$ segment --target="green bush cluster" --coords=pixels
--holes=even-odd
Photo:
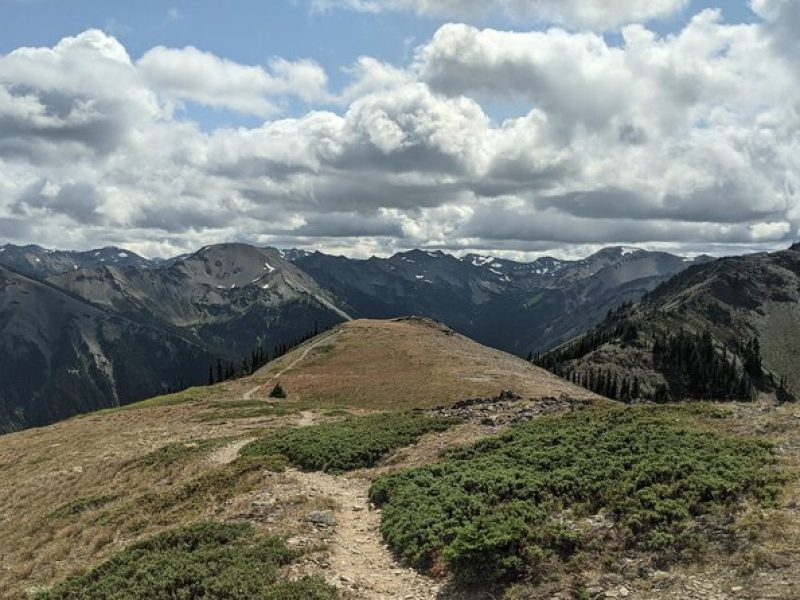
[[[243,449],[240,456],[245,457],[268,456],[278,454],[285,456],[289,461],[303,469],[337,473],[374,466],[394,449],[410,445],[426,433],[446,430],[458,421],[450,418],[438,418],[412,413],[393,414],[389,413],[349,419],[305,427],[280,430],[250,444]]]
[[[774,471],[765,467],[773,460],[769,443],[730,438],[693,428],[662,412],[656,413],[641,407],[607,411],[593,410],[534,421],[515,428],[501,436],[447,453],[441,463],[379,477],[370,490],[371,501],[383,508],[381,529],[387,543],[406,562],[422,570],[448,568],[460,579],[498,582],[536,575],[537,569],[553,560],[566,559],[581,549],[581,535],[574,523],[578,518],[604,511],[613,518],[626,545],[659,553],[659,557],[672,560],[703,545],[703,539],[692,526],[695,517],[732,508],[744,495],[767,501],[775,499],[780,482]]]
[[[281,538],[256,538],[249,524],[229,524],[205,522],[166,532],[131,546],[85,574],[67,579],[50,590],[36,595],[37,600],[150,600],[154,599],[257,600],[327,600],[337,598],[337,592],[320,578],[304,578],[294,581],[286,581],[281,576],[281,568],[298,559],[299,553],[289,549]]]

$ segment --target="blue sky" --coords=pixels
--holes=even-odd
[[[795,0],[609,0],[601,5],[594,0],[193,0],[117,2],[94,0],[0,0],[0,240],[73,248],[121,245],[146,255],[169,255],[224,241],[311,248],[357,256],[381,255],[416,247],[527,258],[543,254],[578,256],[612,244],[714,254],[782,247],[800,233],[800,43],[800,3]]]

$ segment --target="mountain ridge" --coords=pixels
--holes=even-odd
[[[199,382],[200,366],[211,359],[211,355],[176,332],[137,323],[116,315],[47,283],[35,280],[0,266],[0,407],[0,428],[8,430],[22,426],[41,425],[96,408],[114,406],[179,386],[181,378],[187,384]]]
[[[216,365],[218,379],[221,360],[226,374],[248,371],[238,366],[254,354],[275,353],[314,331],[320,331],[353,318],[387,319],[409,314],[433,318],[479,342],[521,356],[552,347],[600,322],[608,311],[627,301],[636,300],[663,280],[695,262],[673,255],[623,247],[609,247],[577,262],[545,257],[526,263],[479,255],[454,256],[441,251],[411,250],[386,258],[352,259],[315,252],[266,248],[237,243],[207,245],[192,253],[170,259],[150,261],[118,247],[75,253],[33,247],[2,246],[0,263],[23,268],[27,276],[100,310],[97,323],[118,317],[136,325],[134,329],[164,338],[166,344],[186,344],[209,362],[192,373],[179,369],[173,376],[159,379],[161,388],[174,389],[208,380],[208,364]],[[60,395],[57,401],[78,412],[143,398],[141,386],[128,383],[121,390],[114,382],[103,394],[91,393],[92,402]],[[24,371],[44,386],[61,370],[75,371],[79,355],[90,362],[92,354],[72,352],[40,365],[38,372]],[[9,394],[1,402],[11,414],[20,406]],[[20,305],[9,305],[6,310],[22,312]],[[141,352],[136,344],[131,344],[131,352]],[[110,370],[99,363],[92,368]],[[56,413],[69,416],[67,408]]]
[[[792,399],[800,390],[796,358],[800,349],[800,310],[800,245],[795,244],[787,250],[726,258],[687,269],[643,296],[640,302],[610,315],[593,330],[566,343],[540,358],[541,364],[568,377],[586,381],[592,371],[613,373],[634,372],[639,380],[643,397],[662,400],[704,397],[749,399],[758,394],[777,395],[779,399]],[[704,370],[709,372],[726,371],[728,380],[735,379],[735,386],[703,388],[699,381]]]

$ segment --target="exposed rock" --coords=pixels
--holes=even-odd
[[[308,514],[306,518],[307,521],[316,525],[328,527],[332,527],[337,524],[337,520],[333,511],[329,510],[322,510],[318,511],[313,511]]]

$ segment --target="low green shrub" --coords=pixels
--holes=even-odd
[[[646,409],[629,408],[609,411],[586,411],[534,421],[517,427],[500,436],[446,453],[444,462],[380,477],[369,490],[372,502],[383,508],[381,529],[387,543],[406,562],[419,569],[449,568],[459,580],[499,582],[537,575],[537,568],[550,561],[568,558],[581,548],[581,537],[574,523],[578,518],[604,511],[613,518],[626,544],[672,560],[703,546],[703,536],[692,526],[696,517],[732,509],[745,495],[766,502],[775,500],[780,483],[775,471],[765,468],[773,459],[769,443],[731,438],[703,431]]]
[[[398,414],[390,413],[355,418],[305,427],[280,430],[248,445],[241,452],[241,457],[267,456],[277,454],[283,455],[291,462],[306,470],[313,470],[337,473],[374,466],[395,449],[410,445],[426,433],[445,430],[459,421],[454,419],[430,417],[422,414],[406,413]]]
[[[263,600],[293,599],[326,600],[337,598],[337,592],[320,578],[304,578],[288,582],[281,577],[281,569],[299,557],[300,553],[289,549],[279,537],[257,538],[249,524],[229,524],[205,522],[166,532],[131,546],[85,574],[71,578],[36,596],[37,600],[73,600],[77,599],[130,600],[148,599]]]

